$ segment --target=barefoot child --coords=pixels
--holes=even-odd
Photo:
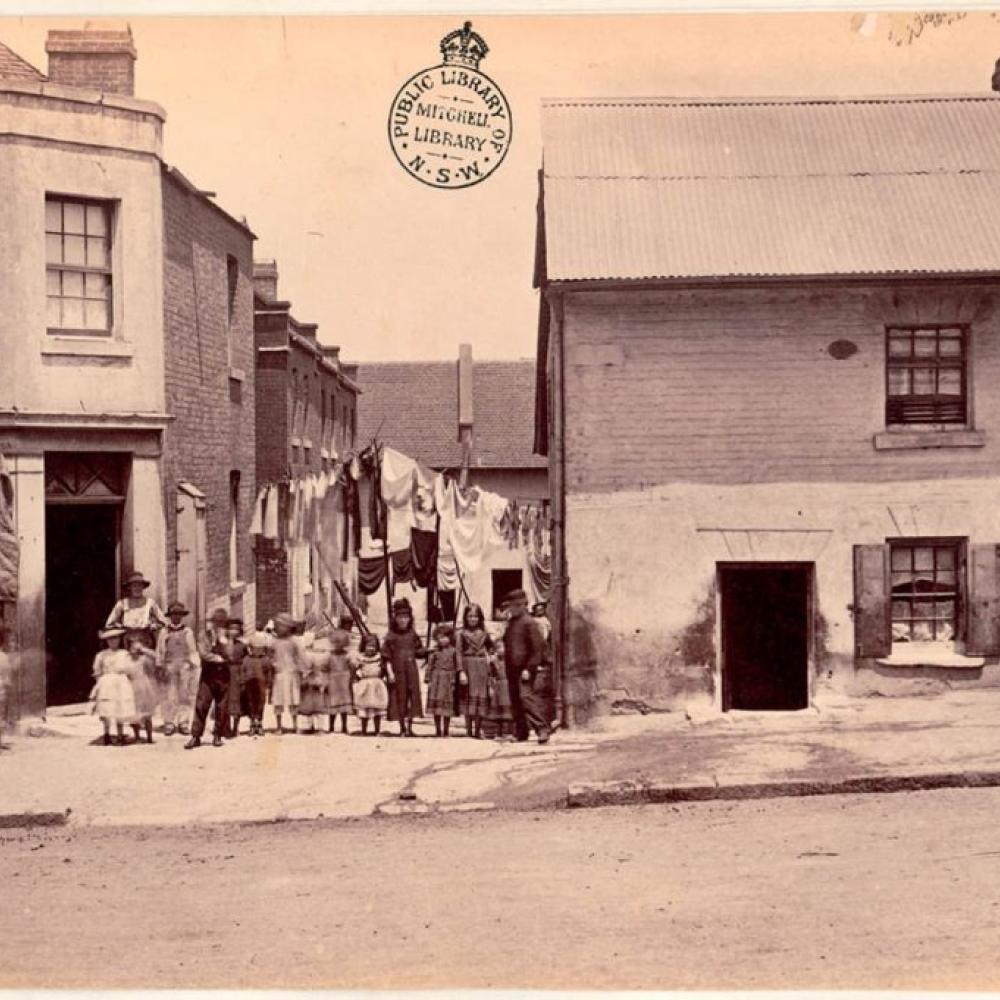
[[[372,719],[374,735],[379,736],[382,718],[388,708],[389,696],[386,680],[393,681],[392,667],[384,663],[377,636],[370,633],[362,637],[357,666],[355,672],[356,680],[353,687],[353,698],[355,710],[361,721],[361,735],[368,735],[368,722]]]
[[[105,747],[111,744],[110,727],[113,722],[116,726],[118,746],[125,746],[127,741],[124,732],[124,724],[132,722],[136,714],[136,708],[132,686],[129,676],[132,669],[129,655],[121,649],[121,642],[126,630],[121,627],[108,627],[98,633],[105,646],[95,657],[93,668],[95,683],[89,698],[94,702],[94,710],[103,723]]]
[[[250,716],[250,736],[263,736],[263,715],[269,668],[272,638],[265,632],[263,627],[260,627],[247,638],[248,652],[243,664],[243,688],[241,696],[241,713]]]
[[[425,675],[425,682],[428,686],[427,697],[427,708],[434,718],[436,737],[449,737],[450,720],[455,713],[455,693],[458,670],[455,649],[453,645],[454,630],[450,623],[444,623],[437,626],[434,631],[434,637],[437,642],[437,649],[430,654]]]

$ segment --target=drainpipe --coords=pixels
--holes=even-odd
[[[563,300],[561,291],[548,287],[544,291],[549,307],[549,337],[547,365],[549,374],[548,408],[549,432],[549,462],[551,497],[551,517],[552,569],[550,601],[555,613],[553,625],[554,669],[554,685],[557,717],[564,726],[573,725],[572,708],[568,695],[568,585],[565,537],[565,436],[563,323]]]

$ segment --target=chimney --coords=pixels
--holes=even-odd
[[[125,29],[98,29],[87,26],[78,30],[54,30],[49,32],[45,46],[48,54],[48,76],[51,83],[131,96],[134,94],[134,66],[137,56],[130,27]]]
[[[462,468],[460,482],[463,487],[467,486],[468,472],[472,457],[474,412],[473,407],[473,367],[472,348],[470,344],[461,344],[459,348],[458,371],[458,439],[462,447]]]
[[[253,281],[255,291],[264,299],[270,301],[277,301],[277,291],[278,271],[276,261],[272,260],[266,261],[254,261],[253,270]]]

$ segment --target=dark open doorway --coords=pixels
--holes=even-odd
[[[723,659],[723,709],[764,710],[798,710],[808,706],[808,668],[811,564],[759,564],[719,565]]]
[[[100,645],[97,635],[117,599],[118,545],[120,530],[120,507],[112,504],[51,503],[46,505],[46,587],[47,705],[71,704],[85,701],[92,685],[91,671],[94,657]]]

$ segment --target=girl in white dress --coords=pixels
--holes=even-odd
[[[132,670],[131,659],[128,653],[120,647],[125,629],[117,627],[103,629],[98,635],[107,646],[96,655],[93,667],[95,682],[90,698],[94,703],[93,709],[102,721],[104,730],[104,745],[111,745],[110,726],[113,722],[116,726],[118,746],[125,746],[124,725],[132,722],[136,714],[136,708],[130,674]]]

